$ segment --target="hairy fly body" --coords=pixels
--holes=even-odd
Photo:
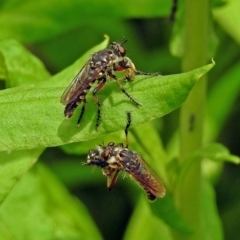
[[[126,91],[122,86],[113,71],[125,71],[125,80],[132,80],[135,75],[160,75],[157,73],[146,73],[136,70],[136,69],[133,63],[126,55],[126,50],[124,46],[125,40],[123,43],[119,43],[115,42],[111,43],[109,49],[105,49],[94,53],[91,57],[87,62],[77,74],[71,83],[64,92],[61,98],[61,103],[65,105],[64,115],[68,118],[72,116],[77,106],[83,103],[82,107],[81,112],[77,121],[77,125],[79,125],[81,121],[85,111],[86,103],[86,96],[91,87],[97,80],[98,86],[94,88],[93,93],[93,98],[98,107],[96,126],[97,129],[100,123],[101,111],[101,104],[100,100],[96,96],[99,90],[103,88],[106,82],[110,78],[115,79],[118,85],[121,90],[138,108],[142,105],[134,100]]]
[[[125,130],[126,136],[126,146],[122,143],[116,144],[111,142],[106,146],[99,145],[96,149],[90,150],[87,158],[87,162],[82,165],[94,165],[102,168],[103,175],[107,177],[107,186],[110,191],[115,185],[119,172],[123,171],[127,173],[135,179],[145,191],[149,200],[152,201],[156,199],[157,197],[160,198],[164,197],[166,191],[163,184],[150,167],[146,163],[142,157],[137,152],[133,151],[128,148],[128,128],[130,127],[131,117],[130,113],[128,113],[128,122]]]

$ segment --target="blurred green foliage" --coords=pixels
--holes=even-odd
[[[185,73],[181,73],[182,59],[172,56],[176,55],[183,58],[186,53],[184,46],[186,1],[179,1],[174,21],[168,20],[171,10],[171,0],[127,1],[44,0],[37,2],[29,0],[5,0],[0,3],[0,110],[0,187],[0,239],[156,239],[186,239],[233,239],[240,234],[238,224],[240,218],[239,167],[232,163],[239,163],[239,129],[239,115],[240,111],[237,101],[239,97],[240,31],[237,22],[240,3],[236,0],[226,3],[222,0],[208,1],[208,14],[207,45],[206,49],[208,58],[206,65]],[[106,33],[112,41],[121,41],[124,36],[127,40],[127,54],[133,61],[137,69],[147,72],[160,71],[164,76],[147,78],[140,76],[130,83],[122,83],[129,93],[144,105],[141,109],[136,109],[119,90],[114,81],[107,83],[105,87],[98,95],[103,102],[102,119],[99,131],[95,132],[96,107],[89,93],[87,110],[80,128],[75,127],[78,111],[70,120],[64,120],[63,113],[64,106],[59,103],[61,94],[92,53],[107,47],[109,39],[103,37]],[[130,148],[140,153],[162,179],[167,189],[166,197],[153,203],[148,202],[143,192],[133,181],[120,179],[112,192],[107,192],[105,179],[99,169],[94,170],[81,166],[81,162],[85,161],[88,150],[103,142],[124,142],[125,110],[132,110],[133,122],[130,132]],[[208,75],[208,89],[206,95],[206,114],[204,120],[203,145],[182,162],[180,161],[178,136],[179,112],[174,110],[182,104],[197,81],[212,68]],[[193,222],[188,222],[185,212],[179,207],[184,199],[193,196],[198,191],[201,206],[197,213],[200,217],[201,225],[195,232]],[[195,176],[191,172],[192,166],[199,161],[202,166],[201,186],[185,195],[185,190]],[[209,60],[213,56],[216,65]],[[186,19],[189,21],[194,23],[194,19]]]

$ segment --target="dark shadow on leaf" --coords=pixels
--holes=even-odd
[[[95,121],[93,120],[96,118],[96,114],[93,114],[90,120],[89,117],[91,115],[86,113],[85,115],[84,115],[81,123],[80,126],[78,126],[76,125],[78,117],[79,117],[79,113],[78,108],[75,112],[73,117],[69,119],[64,119],[58,128],[57,135],[62,141],[66,142],[73,138],[76,135],[81,131],[87,127],[89,130],[90,128],[89,133],[91,133],[94,131],[96,131],[95,126],[96,119]],[[90,122],[90,127],[89,125]]]

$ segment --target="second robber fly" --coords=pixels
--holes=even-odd
[[[155,200],[157,197],[161,198],[165,196],[166,191],[161,181],[147,164],[141,156],[141,155],[136,152],[129,149],[128,146],[128,129],[130,126],[131,120],[131,116],[130,112],[127,113],[128,121],[125,129],[126,139],[126,146],[122,143],[116,144],[112,142],[105,146],[100,145],[95,149],[90,150],[87,158],[87,162],[84,162],[83,165],[94,165],[102,168],[103,175],[107,177],[107,186],[110,191],[115,185],[118,176],[120,171],[123,171],[129,174],[144,190],[147,194],[148,199],[151,201]]]
[[[107,49],[101,50],[93,54],[87,62],[77,74],[71,83],[64,92],[61,98],[61,103],[65,105],[64,115],[68,118],[72,116],[77,106],[83,103],[82,107],[81,112],[77,121],[77,125],[79,126],[85,111],[86,103],[86,96],[89,90],[96,80],[98,82],[98,86],[94,88],[93,93],[92,91],[93,98],[98,107],[97,115],[96,128],[98,128],[100,123],[101,111],[101,104],[100,100],[96,96],[99,90],[103,88],[108,78],[112,78],[115,79],[118,85],[121,90],[138,108],[142,105],[134,100],[126,91],[122,86],[113,71],[125,71],[125,79],[129,80],[133,79],[135,75],[159,75],[159,73],[146,73],[136,70],[136,69],[133,63],[126,55],[126,50],[124,46],[126,40],[121,43],[113,42],[109,45],[111,46]]]

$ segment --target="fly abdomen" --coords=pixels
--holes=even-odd
[[[68,104],[66,106],[64,112],[64,116],[68,118],[70,118],[73,114],[78,105],[82,102],[82,100],[78,98]]]
[[[91,85],[95,82],[93,81],[90,83],[86,83],[88,84],[83,85],[82,89],[83,89],[76,98],[66,105],[64,112],[65,117],[70,118],[73,114],[78,105],[80,105],[81,102],[85,102],[84,103],[82,111],[86,110],[85,109],[86,100],[86,96],[88,92],[91,87]],[[83,113],[81,111],[81,114],[79,118],[82,118]],[[79,123],[81,121],[78,121],[78,125]]]
[[[147,194],[147,198],[151,201],[154,201],[156,198],[156,196],[150,192],[150,191],[145,188],[143,189],[145,190]]]
[[[123,150],[122,152],[121,150],[120,156],[122,157],[121,162],[123,166],[125,171],[134,172],[141,175],[142,165],[138,159],[136,154],[134,154],[134,152],[130,150]]]

